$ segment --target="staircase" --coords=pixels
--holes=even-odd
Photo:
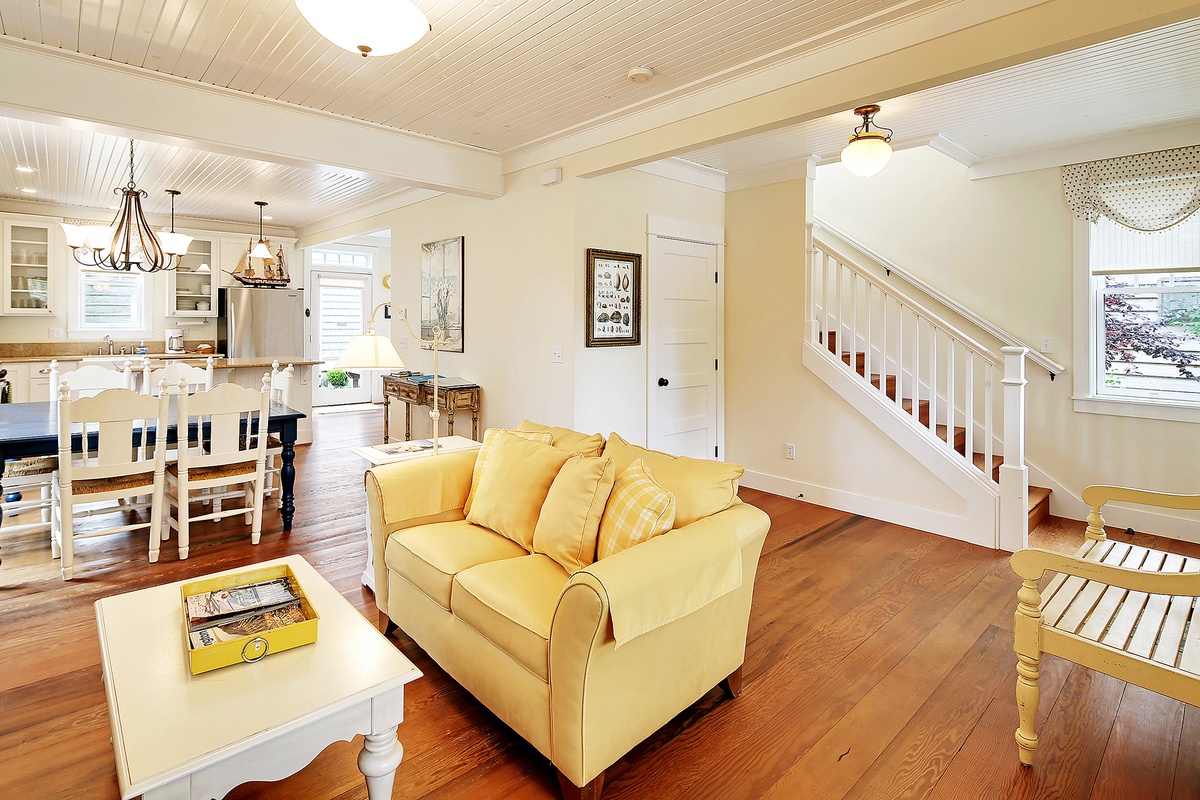
[[[881,277],[890,265],[876,263],[825,229],[816,228],[813,234],[813,255],[810,272],[810,315],[805,364],[965,499],[972,510],[966,540],[1014,551],[1025,544],[1028,533],[1048,518],[1050,489],[1028,486],[1024,452],[1024,366],[1027,348],[1003,347],[997,355]],[[977,529],[988,524],[994,530],[980,534]]]

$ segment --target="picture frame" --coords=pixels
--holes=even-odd
[[[444,331],[449,342],[438,349],[442,352],[464,352],[464,261],[465,239],[461,236],[422,244],[420,337],[429,340],[434,339],[434,328],[440,326]],[[429,345],[423,345],[424,349],[430,349]]]
[[[590,248],[586,252],[587,265],[585,347],[638,346],[641,342],[641,254]]]

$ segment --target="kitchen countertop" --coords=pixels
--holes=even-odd
[[[125,358],[131,359],[135,368],[140,368],[140,359],[149,358],[153,366],[155,362],[172,361],[183,361],[191,365],[205,366],[207,355],[196,353],[173,354],[151,353],[145,355],[124,355],[69,354],[0,358],[0,365],[22,363],[43,363],[56,360],[62,363],[74,363],[86,360],[93,363],[119,362]],[[273,361],[278,360],[283,367],[289,364],[295,366],[310,366],[324,363],[320,361],[301,358],[234,358],[214,357],[214,368],[227,369],[271,367]]]

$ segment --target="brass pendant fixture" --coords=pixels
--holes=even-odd
[[[174,197],[180,193],[175,190],[167,190],[172,196],[172,231],[164,235],[165,243],[155,234],[144,215],[140,201],[148,195],[145,191],[137,188],[134,179],[134,140],[130,139],[129,177],[126,187],[113,189],[121,198],[118,212],[111,226],[94,225],[86,226],[63,224],[63,229],[76,261],[85,266],[128,272],[135,267],[141,272],[155,272],[175,269],[186,253],[192,237],[174,233]]]

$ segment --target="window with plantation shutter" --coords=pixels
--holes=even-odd
[[[79,329],[96,331],[140,329],[145,327],[145,275],[138,273],[120,273],[108,271],[80,269],[79,278],[80,283],[79,300]]]

